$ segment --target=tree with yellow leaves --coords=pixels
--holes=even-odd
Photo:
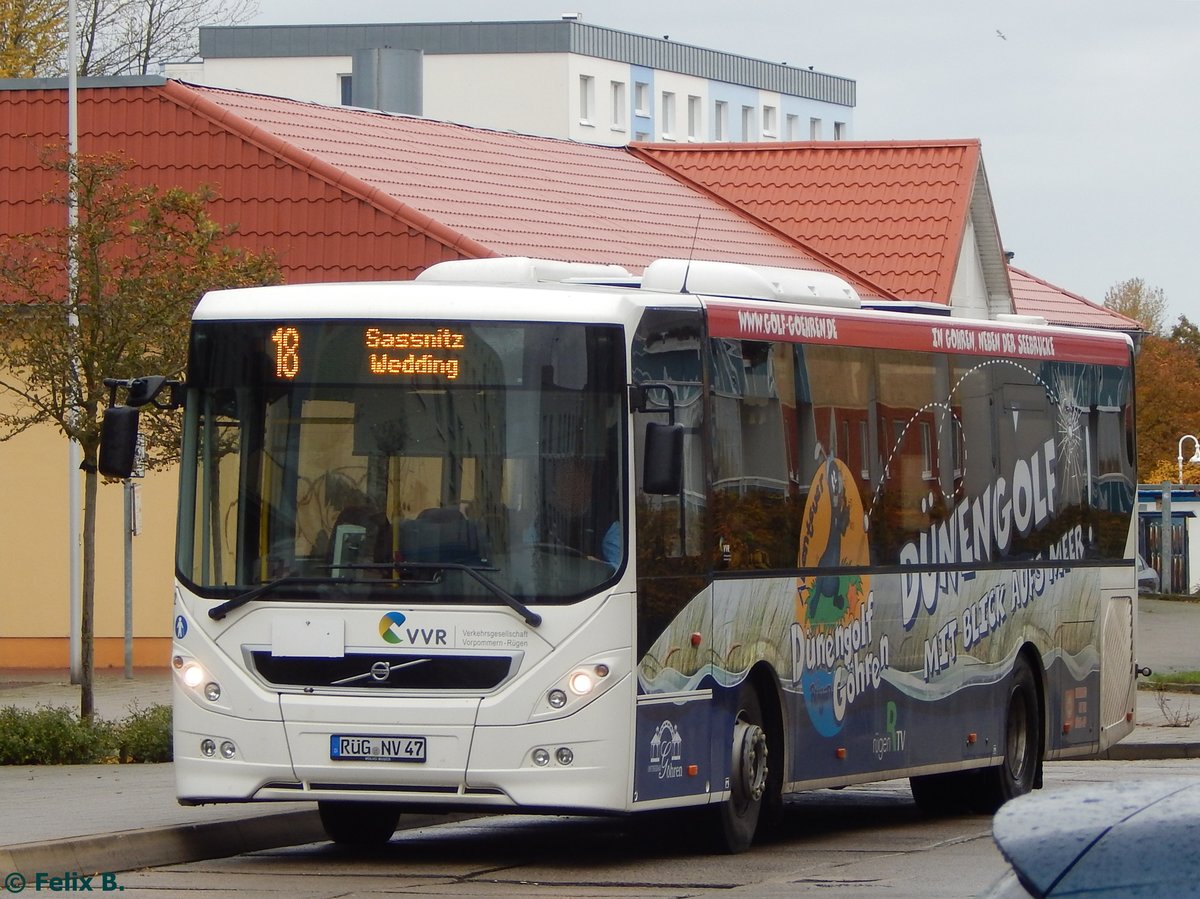
[[[66,46],[67,30],[67,0],[0,0],[0,78],[28,78],[59,74],[61,70],[61,59]]]

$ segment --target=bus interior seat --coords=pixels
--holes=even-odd
[[[405,561],[420,562],[447,562],[465,564],[479,563],[486,556],[476,523],[467,519],[457,507],[434,507],[422,511],[415,519],[404,522],[401,527],[401,547],[402,557]]]

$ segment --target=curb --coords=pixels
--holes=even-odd
[[[236,856],[244,853],[328,841],[316,808],[310,810],[274,813],[260,816],[75,837],[0,847],[0,872],[24,874],[30,881],[37,872],[117,872]],[[397,832],[479,817],[475,814],[418,814],[402,816]]]
[[[275,848],[326,839],[317,810],[276,813],[263,816],[99,834],[0,847],[0,871],[23,873],[30,877],[37,872],[115,872],[237,855],[244,852]]]
[[[1118,743],[1104,751],[1087,757],[1085,760],[1149,761],[1177,759],[1193,759],[1200,758],[1200,741],[1183,741],[1171,743]]]

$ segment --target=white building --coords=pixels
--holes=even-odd
[[[616,146],[635,141],[748,141],[851,139],[855,81],[783,63],[775,63],[586,24],[574,13],[558,21],[208,27],[200,28],[200,61],[166,64],[163,74],[186,81],[318,102],[375,108],[480,126]]]

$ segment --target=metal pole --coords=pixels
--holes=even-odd
[[[1172,485],[1166,482],[1162,483],[1162,504],[1160,550],[1160,589],[1165,595],[1174,592],[1172,573],[1173,552],[1171,527],[1172,523],[1171,494]]]
[[[132,479],[125,479],[124,484],[124,650],[125,679],[133,679],[133,545],[134,523],[134,483]]]
[[[70,592],[69,645],[71,684],[82,683],[82,568],[80,468],[82,461],[82,448],[75,440],[68,440],[68,496],[69,514],[68,527]],[[68,175],[67,208],[69,230],[67,272],[68,303],[73,302],[76,294],[77,271],[75,230],[78,222],[78,202],[75,179],[78,143],[77,69],[78,61],[76,0],[68,0],[68,52],[67,56],[68,110]],[[79,324],[72,308],[68,314],[68,324],[73,330]]]

